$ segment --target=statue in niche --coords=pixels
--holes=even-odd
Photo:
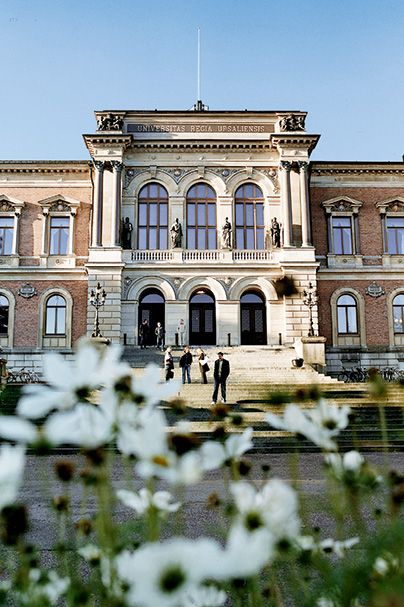
[[[222,228],[222,248],[231,248],[231,233],[232,229],[231,224],[228,219],[228,217],[226,217],[225,222]]]
[[[122,242],[122,248],[125,249],[131,249],[132,247],[132,241],[131,243],[132,238],[133,226],[129,219],[129,217],[126,217],[124,221],[122,223],[122,228],[121,232],[122,236],[121,238]]]
[[[270,228],[271,236],[272,246],[278,249],[281,245],[280,238],[281,232],[280,225],[278,222],[276,217],[275,216],[272,220],[271,225],[271,230]]]
[[[182,228],[181,223],[180,223],[178,218],[177,217],[175,221],[172,225],[170,229],[171,247],[172,248],[180,248],[182,244]]]

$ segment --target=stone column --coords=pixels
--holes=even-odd
[[[122,189],[121,178],[123,166],[123,163],[119,161],[113,161],[111,162],[113,169],[113,206],[111,220],[111,242],[113,246],[120,246],[120,233],[121,211],[121,193]]]
[[[12,255],[14,255],[18,254],[17,248],[17,244],[19,239],[19,231],[20,221],[21,211],[20,207],[15,209],[14,218],[14,227],[13,231],[12,248],[12,252],[11,250]]]
[[[103,181],[104,161],[93,161],[93,165],[95,169],[95,177],[93,197],[92,231],[91,246],[102,246],[102,230],[103,202]]]
[[[292,216],[291,193],[290,170],[291,172],[292,163],[287,161],[281,161],[280,166],[282,169],[282,178],[281,201],[283,220],[283,247],[290,247],[292,239]]]
[[[300,177],[300,191],[301,211],[302,233],[302,247],[306,247],[311,245],[310,223],[309,206],[309,202],[308,181],[307,176],[308,162],[299,161],[298,164],[300,171],[299,175]]]

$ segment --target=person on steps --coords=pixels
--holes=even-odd
[[[180,359],[179,364],[182,370],[182,383],[185,384],[187,379],[188,383],[191,384],[191,377],[190,372],[193,359],[192,354],[188,346],[184,346],[184,352]]]
[[[208,383],[206,374],[210,369],[208,363],[208,358],[203,350],[204,349],[198,348],[197,351],[199,365],[201,376],[201,383],[206,384]]]
[[[211,405],[216,405],[218,395],[219,385],[221,389],[221,402],[226,404],[226,382],[228,377],[230,373],[230,365],[228,360],[224,358],[223,352],[218,352],[218,358],[215,362],[214,369],[214,388]]]

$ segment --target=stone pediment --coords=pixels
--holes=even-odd
[[[392,213],[404,213],[404,198],[400,197],[396,197],[387,200],[376,203],[376,208],[378,208],[381,214]]]
[[[325,209],[328,214],[334,213],[349,214],[353,214],[358,213],[363,203],[349,197],[343,196],[324,201],[320,205]]]

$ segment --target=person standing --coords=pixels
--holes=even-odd
[[[142,323],[139,328],[139,332],[140,344],[141,349],[146,349],[149,333],[149,325],[147,319],[144,319]]]
[[[221,402],[226,404],[226,382],[228,377],[230,373],[230,365],[228,360],[224,358],[223,352],[218,352],[218,358],[215,362],[214,369],[214,388],[211,405],[216,405],[218,395],[219,385],[221,389]]]
[[[164,334],[165,332],[163,327],[160,322],[157,322],[156,329],[155,327],[156,343],[156,347],[162,351],[163,351],[164,341]]]
[[[179,364],[182,370],[182,383],[185,384],[186,382],[186,377],[189,384],[191,383],[191,377],[190,373],[192,361],[193,360],[192,355],[188,346],[184,346],[184,352],[180,359]]]
[[[199,365],[201,376],[201,381],[203,384],[207,384],[207,378],[206,374],[210,369],[208,365],[208,358],[205,353],[201,348],[198,348],[197,351]]]
[[[186,329],[186,325],[184,319],[181,318],[179,321],[177,329],[178,334],[179,338],[179,346],[184,347],[184,340]]]
[[[164,360],[165,372],[165,380],[166,382],[173,378],[174,376],[174,365],[172,353],[172,350],[170,346],[166,348]]]

